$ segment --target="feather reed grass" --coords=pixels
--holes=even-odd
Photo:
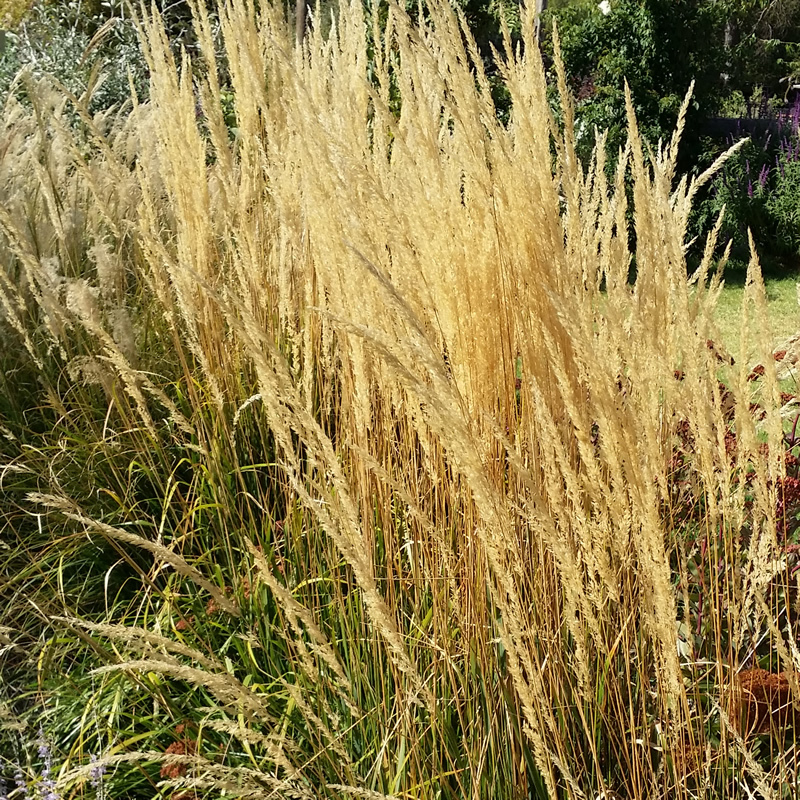
[[[790,675],[792,703],[797,702],[794,585],[776,515],[785,468],[781,399],[757,257],[751,261],[742,310],[742,353],[722,368],[714,348],[713,310],[722,285],[715,226],[697,272],[687,275],[685,234],[692,198],[711,172],[692,180],[675,176],[683,110],[673,139],[651,151],[642,141],[628,96],[629,141],[609,171],[602,133],[589,166],[575,156],[572,106],[562,64],[554,66],[560,117],[554,115],[531,8],[523,13],[522,44],[495,56],[513,107],[507,123],[497,117],[482,60],[459,9],[436,0],[415,20],[399,6],[343,1],[331,25],[314,25],[299,45],[279,5],[230,0],[219,10],[224,55],[235,100],[236,137],[224,125],[217,46],[205,5],[192,2],[203,64],[174,58],[157,12],[141,14],[142,45],[151,71],[150,101],[115,119],[91,116],[76,98],[81,124],[72,130],[43,86],[34,115],[9,102],[3,118],[0,178],[10,198],[0,213],[4,266],[0,273],[3,337],[19,341],[58,417],[50,441],[68,429],[95,453],[81,474],[105,495],[69,491],[69,469],[41,471],[26,498],[50,529],[105,537],[138,572],[142,592],[122,618],[69,624],[116,643],[118,658],[92,674],[162,675],[155,694],[201,725],[191,753],[145,751],[108,756],[121,765],[137,758],[182,767],[161,789],[223,790],[238,797],[784,797],[797,784],[792,746],[766,747],[739,726],[735,676],[758,660]],[[747,361],[754,329],[763,366],[756,411]],[[36,455],[15,451],[15,469],[37,470]],[[89,773],[74,764],[61,777],[70,786]]]

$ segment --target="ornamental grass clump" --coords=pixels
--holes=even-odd
[[[157,12],[141,17],[142,46],[151,70],[150,100],[116,119],[89,116],[85,99],[73,98],[84,124],[68,135],[56,112],[34,118],[11,103],[3,124],[35,167],[25,174],[0,161],[21,202],[0,214],[6,257],[2,274],[3,336],[21,344],[14,357],[48,412],[37,431],[8,411],[6,455],[14,477],[6,520],[29,535],[6,556],[5,569],[67,641],[86,647],[81,658],[51,642],[48,662],[88,682],[79,734],[68,728],[60,783],[83,786],[100,763],[114,776],[134,774],[124,796],[347,797],[447,798],[776,796],[796,785],[794,747],[742,724],[739,673],[756,668],[784,676],[787,700],[797,702],[794,585],[783,559],[794,528],[778,530],[779,487],[785,485],[783,401],[769,341],[764,289],[754,253],[743,303],[741,352],[720,360],[712,311],[722,286],[716,222],[697,271],[687,275],[685,240],[692,200],[712,171],[691,180],[674,174],[684,112],[671,141],[645,151],[628,96],[628,141],[609,175],[602,132],[587,169],[575,154],[572,104],[560,62],[554,68],[560,116],[552,111],[531,9],[523,12],[523,41],[495,57],[513,108],[507,121],[498,119],[481,57],[457,8],[434,1],[417,20],[398,7],[343,3],[330,26],[313,24],[300,45],[278,6],[231,0],[219,10],[227,78],[235,99],[236,136],[225,125],[220,55],[205,6],[193,3],[202,64],[175,59]],[[97,559],[80,586],[74,565],[89,546]],[[44,555],[38,574],[22,563],[34,540]],[[762,372],[750,381],[752,331]],[[96,763],[87,756],[100,741],[107,754]]]

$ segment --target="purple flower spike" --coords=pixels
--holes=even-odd
[[[91,761],[93,765],[91,769],[90,776],[91,784],[93,788],[98,789],[101,785],[105,771],[105,765],[101,763],[97,763],[99,758],[93,754],[91,756]]]
[[[27,788],[27,783],[22,773],[21,769],[18,768],[14,776],[15,784],[17,791],[17,797],[21,798],[21,800],[28,800],[29,796]]]
[[[753,198],[754,194],[753,184],[751,179],[749,182],[748,180],[748,187],[747,191],[748,195],[749,198]]]
[[[762,190],[765,186],[770,170],[768,165],[765,163],[760,172],[759,177],[759,181],[760,187]]]
[[[38,786],[38,794],[42,800],[61,800],[56,787],[55,781],[51,778],[52,762],[52,755],[49,743],[45,735],[43,728],[40,727],[37,741],[38,747],[38,753],[43,762],[41,777],[41,781]]]
[[[37,740],[39,757],[44,761],[44,769],[43,774],[49,774],[51,766],[52,760],[49,744],[47,740],[42,727],[40,727]]]
[[[55,782],[50,779],[43,780],[39,787],[39,793],[42,800],[61,800],[60,796],[56,788]]]

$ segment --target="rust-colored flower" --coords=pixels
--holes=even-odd
[[[672,759],[676,774],[679,780],[698,775],[703,772],[705,766],[706,754],[704,746],[686,743],[681,743],[677,748],[672,751]]]
[[[765,368],[762,364],[758,364],[760,365],[755,366],[748,376],[747,381],[754,381],[758,378],[764,376],[765,372]]]
[[[740,730],[743,735],[778,732],[795,726],[796,713],[792,704],[790,684],[786,672],[773,673],[757,668],[740,672],[736,677],[734,692],[737,713],[734,718],[740,726]]]
[[[776,516],[778,527],[778,532],[784,536],[791,532],[790,525],[800,506],[800,479],[792,476],[787,476],[777,481],[778,497],[778,501],[776,507]]]
[[[183,632],[184,631],[189,630],[194,623],[195,619],[194,614],[189,616],[181,619],[176,623],[176,630]]]
[[[693,438],[689,421],[685,419],[681,419],[676,426],[675,433],[684,445],[691,445]]]
[[[192,740],[184,739],[170,744],[164,752],[168,755],[193,755],[196,751],[196,745]],[[175,779],[184,776],[187,770],[186,764],[178,763],[166,763],[161,767],[160,774],[161,778],[170,779]]]
[[[778,489],[782,492],[784,501],[788,505],[795,505],[800,504],[800,479],[789,476],[778,480]]]
[[[783,349],[774,353],[774,359],[777,363],[783,361],[787,354],[787,350]]]

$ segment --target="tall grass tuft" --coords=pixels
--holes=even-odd
[[[149,102],[91,117],[87,98],[63,98],[42,83],[32,113],[10,100],[2,119],[0,321],[7,351],[2,405],[4,524],[16,533],[2,565],[17,600],[1,620],[10,642],[46,641],[53,672],[37,664],[62,742],[61,787],[81,786],[103,762],[126,796],[440,798],[796,796],[796,754],[786,718],[798,700],[792,533],[777,516],[786,483],[782,405],[757,257],[753,254],[742,311],[742,352],[722,363],[712,316],[723,281],[714,227],[697,272],[687,274],[685,235],[692,199],[711,172],[692,179],[674,174],[684,111],[672,140],[650,152],[642,143],[628,97],[629,141],[610,172],[602,132],[588,168],[575,154],[572,105],[561,63],[552,70],[558,111],[536,43],[534,11],[524,11],[521,44],[495,56],[513,107],[508,121],[499,120],[481,56],[457,7],[435,0],[413,18],[399,6],[343,1],[331,23],[317,19],[299,45],[280,5],[230,0],[219,10],[223,55],[202,0],[193,0],[201,63],[173,54],[158,13],[141,11],[141,44],[151,72]],[[782,715],[751,688],[758,669],[786,683]],[[225,125],[222,62],[235,99],[236,129]],[[77,719],[64,719],[66,684],[85,701]],[[761,369],[754,380],[748,360],[752,330],[759,332]],[[27,376],[25,397],[14,397],[13,374]]]

